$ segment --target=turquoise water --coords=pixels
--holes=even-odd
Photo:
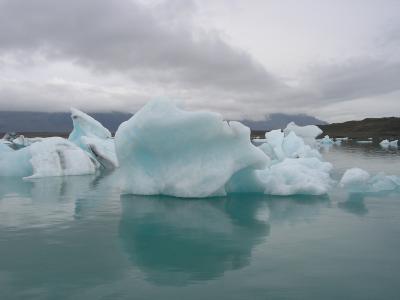
[[[14,179],[0,179],[0,299],[325,299],[400,299],[400,193],[396,192],[371,195],[356,194],[350,195],[340,190],[333,190],[329,195],[321,197],[276,197],[260,195],[235,195],[223,198],[192,200],[156,196],[152,197],[120,195],[105,175],[100,177],[86,176],[43,179],[30,182]],[[347,167],[361,166],[372,173],[383,171],[400,176],[400,151],[380,149],[372,145],[344,145],[323,150],[324,156],[336,166],[333,175],[337,179]]]

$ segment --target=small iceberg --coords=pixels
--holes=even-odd
[[[387,175],[382,172],[374,176],[372,176],[366,171],[360,168],[353,168],[346,170],[339,183],[340,186],[352,192],[357,192],[374,193],[386,191],[392,191],[400,187],[400,177],[392,175]]]
[[[381,140],[380,145],[381,147],[386,148],[390,147],[397,148],[398,146],[398,140],[390,141],[386,139],[382,141]]]

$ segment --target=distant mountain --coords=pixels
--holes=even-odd
[[[29,112],[25,111],[21,112],[13,111],[0,111],[0,133],[11,132],[54,133],[64,133],[72,131],[72,122],[70,117],[70,113],[62,112],[57,113],[35,112]],[[248,126],[253,130],[258,130],[262,131],[280,128],[284,128],[289,122],[293,121],[298,125],[321,124],[327,123],[311,116],[301,114],[297,115],[290,115],[277,113],[271,115],[263,121],[255,121],[245,120],[241,122]],[[119,112],[103,113],[94,112],[89,114],[101,123],[112,132],[115,132],[120,124],[130,118],[132,114]]]
[[[246,120],[240,121],[244,124],[249,127],[254,131],[263,131],[277,129],[281,128],[285,128],[287,124],[293,121],[298,125],[302,126],[309,125],[324,125],[329,123],[318,119],[312,116],[307,115],[303,114],[298,114],[294,115],[279,113],[273,113],[268,116],[265,120],[261,121],[254,121]]]
[[[368,118],[358,121],[351,121],[340,123],[334,123],[326,125],[319,126],[323,131],[323,135],[328,135],[332,137],[346,137],[364,139],[372,137],[373,138],[400,138],[400,117],[386,117],[384,118]]]

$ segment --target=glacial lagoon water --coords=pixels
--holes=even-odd
[[[0,299],[259,299],[400,299],[400,192],[372,194],[349,194],[340,189],[332,190],[328,195],[319,197],[303,196],[280,197],[244,194],[232,195],[227,197],[191,200],[167,197],[123,195],[109,183],[109,175],[38,179],[33,181],[8,178],[0,178]],[[400,150],[385,150],[373,145],[344,144],[322,149],[325,159],[334,163],[333,178],[338,179],[346,168],[359,166],[373,174],[383,170],[388,174],[400,175]]]

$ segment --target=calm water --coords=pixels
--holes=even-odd
[[[97,177],[84,176],[78,177],[44,179],[31,182],[0,178],[0,299],[276,299],[400,299],[400,193],[385,193],[377,195],[349,195],[339,190],[334,190],[326,197],[276,197],[257,195],[240,195],[202,200],[190,200],[162,197],[122,196],[109,182],[109,176]],[[335,164],[334,178],[338,178],[347,167],[360,166],[373,173],[382,171],[400,176],[400,151],[383,150],[371,145],[343,146],[323,150],[324,156]]]

